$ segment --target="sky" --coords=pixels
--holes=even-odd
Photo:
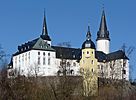
[[[125,43],[127,48],[126,49],[132,46],[136,48],[136,39],[135,40],[136,34],[136,15],[135,10],[136,8],[135,3],[136,5],[136,0],[0,0],[0,43],[2,46],[6,53],[11,55],[17,51],[17,47],[23,43],[34,39],[40,36],[42,31],[43,17],[43,13],[45,8],[47,26],[48,28],[48,32],[52,40],[52,44],[55,45],[62,42],[70,42],[71,46],[77,48],[81,48],[82,43],[84,42],[87,30],[87,26],[90,25],[90,27],[92,35],[92,39],[96,44],[96,40],[97,32],[99,28],[103,5],[104,5],[105,15],[106,13],[107,26],[110,33],[110,39],[111,37],[110,46],[110,51],[112,52],[121,49],[122,45]],[[132,77],[136,79],[136,49],[131,53],[130,59],[130,63],[132,72]],[[6,58],[9,60],[10,58],[11,57]]]

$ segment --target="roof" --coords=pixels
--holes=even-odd
[[[100,24],[99,31],[97,33],[97,39],[95,40],[107,39],[105,40],[110,40],[109,35],[109,31],[107,30],[106,19],[104,10],[103,10]]]
[[[119,59],[128,59],[129,61],[129,59],[126,55],[124,51],[120,50],[107,54],[107,61],[109,61]]]
[[[102,62],[106,60],[106,54],[104,52],[100,51],[95,51],[95,58],[98,59],[98,62]]]
[[[90,26],[88,26],[88,30],[86,36],[86,41],[84,41],[82,45],[82,49],[89,48],[95,49],[95,45],[93,41],[92,42],[91,37]]]
[[[129,61],[129,59],[126,55],[124,51],[120,50],[107,54],[103,53],[105,52],[97,51],[94,53],[97,55],[95,55],[98,60],[98,62],[106,62],[119,59],[128,59]]]
[[[18,51],[14,54],[12,55],[14,56],[22,53],[30,50],[39,50],[50,51],[54,51],[53,47],[52,49],[51,47],[52,46],[50,46],[41,38],[37,38],[31,41],[26,42],[28,43],[23,44],[20,46],[18,46]]]
[[[56,52],[56,58],[68,59],[75,60],[79,60],[81,56],[81,49],[77,48],[61,47],[59,46],[52,46],[53,50],[54,48]]]
[[[51,40],[51,39],[48,34],[47,26],[46,21],[45,12],[44,10],[44,15],[43,24],[42,35],[40,37],[44,40],[52,41]]]
[[[82,45],[82,49],[89,48],[95,49],[95,45],[93,41],[89,40],[86,40]]]

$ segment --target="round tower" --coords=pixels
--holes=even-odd
[[[101,51],[107,54],[110,52],[110,44],[109,31],[107,30],[106,19],[104,10],[103,10],[101,19],[99,31],[97,33],[96,45],[97,45],[96,49],[97,51]]]

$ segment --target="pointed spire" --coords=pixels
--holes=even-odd
[[[91,36],[90,27],[88,24],[88,30],[86,36],[86,38],[87,40],[91,40]]]
[[[103,8],[102,15],[100,25],[99,30],[97,34],[97,40],[102,39],[110,40],[109,35],[109,31],[107,30],[106,19],[104,10],[104,6]]]
[[[42,35],[48,35],[47,27],[45,14],[45,8],[44,10],[44,17],[43,24]]]
[[[48,34],[47,26],[46,21],[45,10],[44,8],[44,13],[43,26],[41,38],[45,40],[51,41],[51,40]]]

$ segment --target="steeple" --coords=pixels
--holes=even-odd
[[[102,40],[100,39],[105,40],[109,40],[110,41],[109,35],[109,31],[107,30],[106,19],[104,10],[103,8],[102,15],[100,24],[99,31],[97,33],[97,39],[95,40]]]
[[[44,10],[44,15],[43,24],[42,35],[48,35],[47,27],[46,22],[45,12]]]
[[[44,13],[43,26],[41,38],[44,40],[46,40],[51,41],[51,40],[48,34],[47,26],[46,21],[45,11],[44,9]]]
[[[88,30],[86,36],[86,40],[91,40],[91,37],[90,26],[88,26]]]
[[[89,48],[95,49],[95,45],[91,39],[91,37],[90,26],[88,26],[88,30],[86,36],[86,40],[84,41],[82,45],[82,49]]]

